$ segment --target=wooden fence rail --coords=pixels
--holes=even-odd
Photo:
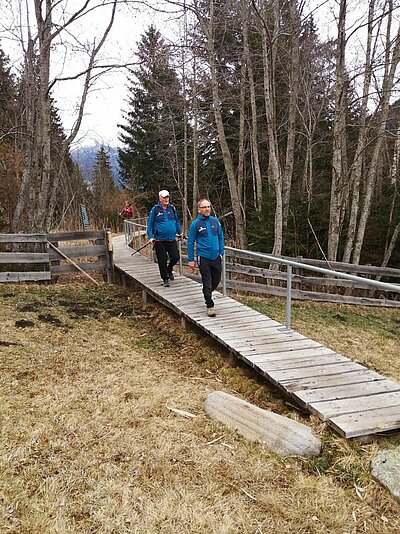
[[[0,234],[0,282],[39,281],[49,281],[61,275],[73,272],[101,271],[106,279],[112,282],[112,256],[111,233],[107,230],[92,231],[63,232],[40,234]]]

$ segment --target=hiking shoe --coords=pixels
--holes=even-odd
[[[174,280],[174,275],[171,271],[171,273],[169,273],[169,280],[172,281]]]
[[[168,280],[164,280],[163,285],[165,287],[170,287],[169,280],[167,279]]]
[[[208,317],[215,317],[216,315],[214,307],[209,307],[211,308],[207,308],[207,313]]]

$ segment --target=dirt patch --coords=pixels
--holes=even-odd
[[[16,343],[12,342],[2,341],[0,339],[0,346],[7,346],[5,347],[13,346],[17,346],[21,345],[20,343]]]
[[[20,311],[25,312],[34,312],[40,310],[43,306],[43,304],[41,303],[36,302],[32,303],[28,303],[22,306],[16,308]]]
[[[18,328],[31,328],[35,326],[35,324],[33,321],[29,320],[21,319],[22,320],[18,320],[15,322],[15,326]]]
[[[57,326],[59,327],[64,326],[62,322],[58,318],[51,314],[40,314],[39,313],[38,318],[41,322],[48,323],[53,324],[51,325]]]

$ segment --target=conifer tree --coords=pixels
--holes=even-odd
[[[21,171],[21,158],[19,152],[14,143],[16,133],[18,129],[16,123],[16,91],[15,82],[10,72],[8,58],[0,48],[0,231],[9,231],[10,223],[15,206]]]
[[[119,151],[119,158],[122,184],[133,190],[145,190],[155,192],[162,188],[167,188],[174,192],[180,191],[182,177],[181,175],[183,152],[183,99],[177,74],[171,66],[172,60],[170,52],[160,33],[154,26],[150,26],[141,39],[138,45],[139,68],[131,71],[131,76],[129,88],[128,107],[123,114],[126,123],[121,126],[120,140],[123,146]]]
[[[113,209],[115,197],[118,195],[118,189],[115,183],[111,167],[109,155],[108,155],[104,146],[101,146],[97,153],[93,170],[92,181],[93,203],[94,201],[93,211],[99,221],[102,221],[105,226],[108,226],[110,222],[110,218],[115,209]]]

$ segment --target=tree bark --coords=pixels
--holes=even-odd
[[[369,217],[374,189],[385,131],[386,124],[390,107],[390,99],[393,89],[395,75],[400,59],[400,26],[394,40],[391,39],[390,32],[392,20],[393,4],[392,0],[388,1],[390,6],[388,18],[385,63],[385,70],[382,88],[382,97],[380,115],[380,122],[377,134],[377,140],[374,146],[370,164],[367,176],[365,192],[353,253],[352,260],[353,264],[359,264],[367,222]]]
[[[360,188],[362,172],[367,144],[368,139],[366,118],[367,120],[369,93],[372,74],[372,63],[374,59],[372,52],[372,36],[375,13],[375,0],[371,0],[369,6],[368,22],[367,41],[365,61],[365,70],[359,122],[359,132],[357,146],[353,162],[350,171],[349,181],[352,189],[352,196],[348,227],[347,236],[342,261],[346,263],[350,262],[357,226],[357,222],[359,210]]]
[[[347,0],[340,0],[336,62],[335,108],[335,115],[333,133],[332,179],[331,189],[329,231],[328,238],[328,261],[336,261],[340,237],[340,231],[341,215],[343,208],[344,191],[346,178],[345,168],[347,155],[346,144],[346,90],[345,60],[346,42],[345,29],[347,5]]]
[[[235,243],[238,248],[245,248],[246,244],[246,237],[244,215],[244,210],[240,199],[241,197],[235,172],[232,157],[226,137],[221,108],[221,97],[219,91],[218,77],[217,72],[213,36],[214,12],[214,0],[209,0],[210,19],[207,21],[196,9],[196,15],[203,30],[206,40],[207,55],[210,69],[212,94],[214,114],[224,165],[228,181],[235,223]]]

